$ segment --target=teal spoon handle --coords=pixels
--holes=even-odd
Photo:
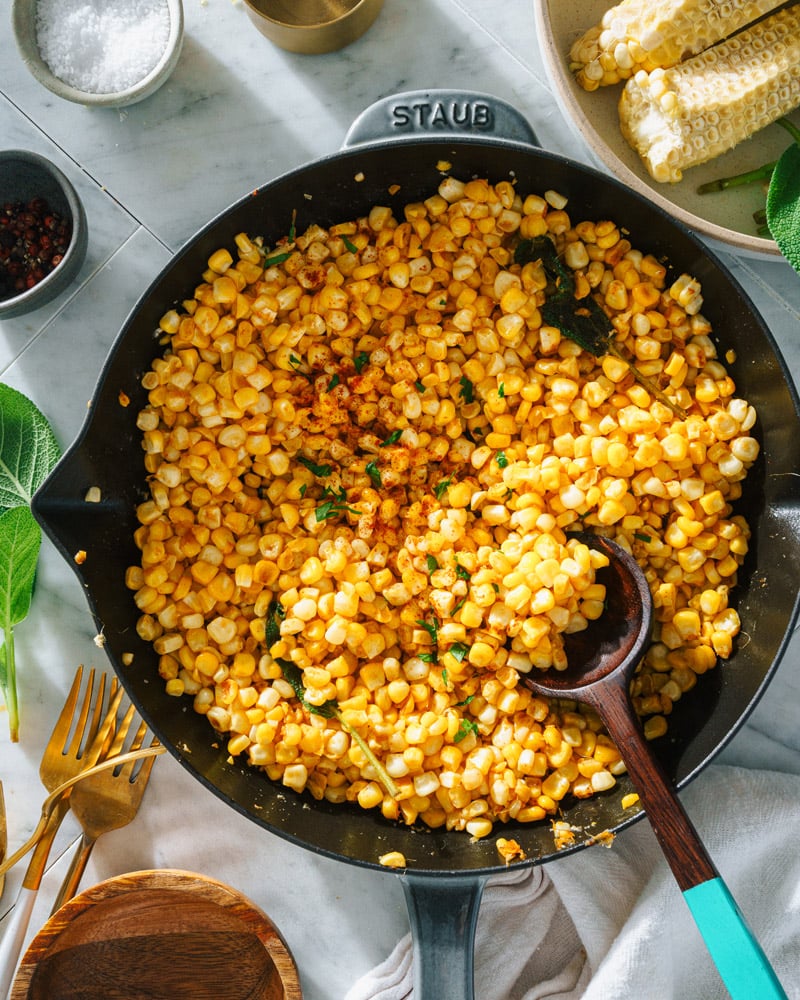
[[[767,958],[748,926],[735,900],[722,879],[715,877],[684,891],[684,897],[724,983],[733,1000],[787,1000],[787,996]]]
[[[598,694],[593,691],[584,693],[585,699],[594,705],[621,751],[629,773],[657,839],[728,991],[734,1000],[789,1000],[766,956],[747,925],[739,908],[722,879],[682,804],[675,788],[644,737],[639,721],[631,710],[626,681],[616,677]]]

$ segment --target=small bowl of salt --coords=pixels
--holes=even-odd
[[[18,48],[30,72],[41,84],[60,97],[90,107],[124,107],[140,101],[154,93],[171,74],[179,58],[183,39],[183,0],[14,0],[13,23]]]

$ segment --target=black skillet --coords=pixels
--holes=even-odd
[[[134,626],[138,614],[124,580],[126,567],[139,561],[132,539],[136,505],[146,496],[136,415],[146,398],[139,380],[159,350],[155,332],[162,313],[191,293],[211,253],[242,231],[262,235],[270,246],[287,233],[295,210],[297,232],[314,222],[324,226],[364,215],[373,204],[403,205],[434,193],[448,164],[454,177],[515,180],[521,192],[559,191],[568,198],[572,219],[611,219],[630,232],[634,246],[662,258],[677,274],[685,271],[702,281],[705,309],[723,353],[736,352],[729,366],[740,393],[757,407],[761,455],[749,476],[739,510],[748,517],[754,536],[734,599],[744,625],[733,657],[703,677],[671,715],[669,733],[656,748],[666,772],[681,787],[694,777],[733,736],[758,701],[780,660],[796,617],[800,547],[800,419],[797,394],[775,342],[748,298],[720,260],[666,213],[613,179],[563,157],[536,148],[533,132],[513,108],[486,95],[438,91],[402,94],[375,104],[355,123],[344,149],[264,184],[205,226],[171,261],[139,300],[119,335],[102,370],[86,423],[77,439],[34,499],[34,514],[80,578],[115,671],[143,717],[180,763],[213,793],[264,828],[321,855],[384,872],[377,859],[388,851],[402,851],[409,866],[400,876],[407,897],[415,948],[415,996],[470,1000],[473,995],[473,931],[486,878],[507,869],[497,853],[497,836],[515,837],[527,858],[512,867],[536,865],[583,848],[601,831],[619,831],[639,816],[620,802],[631,786],[625,778],[603,796],[563,804],[563,818],[579,831],[573,848],[557,852],[549,824],[509,826],[474,844],[466,834],[404,828],[356,808],[333,806],[292,795],[241,763],[228,763],[207,721],[165,694],[152,649],[137,637]],[[83,502],[89,486],[101,487],[101,504]],[[72,557],[83,548],[88,558],[78,567]]]

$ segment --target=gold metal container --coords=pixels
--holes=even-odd
[[[288,51],[304,54],[321,54],[343,48],[359,38],[373,23],[383,4],[383,0],[245,0],[246,9],[251,20],[261,33],[276,45]]]

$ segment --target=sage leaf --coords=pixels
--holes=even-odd
[[[48,421],[31,400],[17,390],[0,383],[0,629],[3,635],[3,644],[0,648],[0,687],[8,712],[11,742],[19,740],[19,711],[16,678],[14,627],[26,617],[30,608],[41,541],[41,530],[30,509],[30,502],[35,492],[47,477],[60,456],[60,449]]]
[[[19,714],[16,681],[16,667],[13,628],[26,618],[30,607],[41,540],[41,529],[26,504],[5,510],[0,516],[0,627],[3,633],[4,642],[0,652],[0,686],[8,710],[11,742],[17,742],[19,737]]]
[[[28,505],[33,495],[49,473],[60,455],[60,449],[49,423],[42,413],[26,396],[7,385],[0,383],[0,512],[21,505]]]
[[[780,251],[795,270],[800,274],[800,145],[796,142],[787,148],[778,160],[772,175],[767,195],[766,212],[769,229]]]

